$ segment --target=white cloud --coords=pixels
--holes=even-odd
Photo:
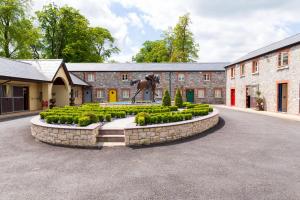
[[[143,28],[144,24],[148,24],[154,29],[160,31],[164,30],[176,24],[178,17],[188,12],[191,14],[192,22],[191,28],[195,36],[196,41],[200,44],[199,61],[231,61],[239,57],[248,52],[288,36],[294,31],[290,29],[290,23],[298,23],[299,15],[299,2],[296,0],[288,0],[284,1],[280,0],[218,0],[209,1],[205,0],[143,0],[84,0],[54,0],[58,5],[68,4],[80,10],[90,21],[92,25],[99,25],[108,28],[117,39],[118,46],[122,49],[126,48],[130,49],[116,57],[116,60],[123,61],[130,61],[135,49],[139,48],[132,37],[129,33],[129,26],[137,27],[141,34],[145,31]],[[110,6],[116,2],[127,8],[134,8],[142,12],[142,15],[130,11],[126,17],[121,17],[112,12]],[[36,4],[35,9],[47,2],[52,2],[53,0],[35,0]],[[152,38],[154,40],[159,38]]]

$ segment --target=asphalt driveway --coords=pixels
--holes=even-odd
[[[43,199],[64,200],[115,199],[134,199],[138,200],[149,199],[223,199],[229,200],[256,199],[300,200],[300,122],[286,120],[253,114],[221,109],[222,120],[216,128],[207,132],[199,137],[195,137],[184,141],[161,146],[134,149],[125,147],[113,148],[106,148],[99,150],[75,149],[51,146],[34,140],[30,134],[30,117],[0,123],[0,200],[7,200],[39,200]]]

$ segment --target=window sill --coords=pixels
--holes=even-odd
[[[204,80],[205,82],[209,82],[211,80]]]
[[[197,97],[197,99],[205,99],[205,97]]]
[[[231,77],[231,80],[235,79],[235,77]]]
[[[222,97],[213,97],[216,99],[222,99]]]
[[[289,68],[288,64],[287,66],[279,66],[277,69],[277,71],[286,70],[284,69],[289,69]]]
[[[241,75],[240,78],[244,78],[245,76],[246,75]]]
[[[253,75],[259,75],[259,72],[255,72],[253,73],[251,74]]]

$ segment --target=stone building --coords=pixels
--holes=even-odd
[[[89,88],[86,88],[84,92],[84,102],[103,102],[130,101],[136,90],[136,85],[130,87],[130,80],[143,80],[147,74],[153,73],[159,75],[160,79],[160,83],[156,91],[158,95],[156,99],[161,101],[165,89],[169,90],[173,100],[177,88],[180,88],[185,101],[200,103],[223,104],[225,103],[225,71],[224,66],[229,63],[166,63],[162,64],[154,63],[141,64],[135,63],[127,63],[123,64],[115,63],[109,63],[105,64],[97,63],[67,63],[66,65],[69,71],[89,83],[93,87]],[[137,96],[137,100],[151,100],[151,92],[146,90]]]
[[[299,114],[300,110],[299,106],[300,96],[300,34],[288,38],[265,47],[249,53],[236,61],[226,66],[226,104],[229,106],[234,106],[244,108],[252,108],[256,107],[256,101],[257,91],[261,91],[261,95],[264,99],[264,104],[265,110],[275,112],[286,112],[292,114]]]

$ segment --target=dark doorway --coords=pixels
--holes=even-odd
[[[194,102],[194,89],[187,89],[186,92],[186,98],[187,102],[195,103]]]
[[[278,111],[281,112],[287,112],[287,107],[288,99],[287,101],[288,91],[288,84],[286,83],[281,83],[279,84],[278,85]]]
[[[84,103],[88,103],[92,102],[92,89],[90,88],[85,88],[84,91]]]

